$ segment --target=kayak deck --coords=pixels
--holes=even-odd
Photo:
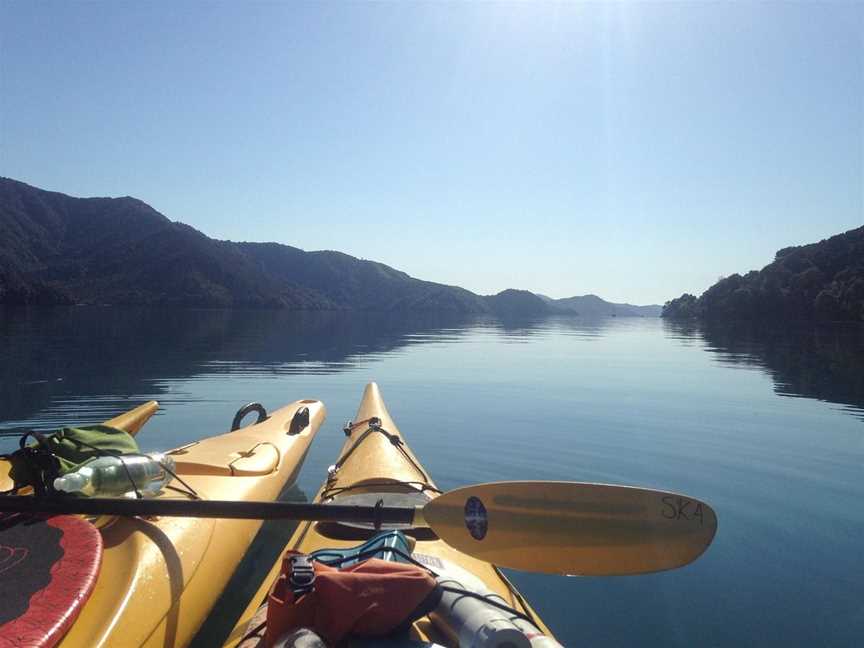
[[[261,520],[100,517],[92,520],[103,536],[102,565],[93,591],[75,622],[59,644],[66,647],[127,646],[186,646],[206,617],[260,527]],[[273,500],[295,479],[309,447],[327,412],[319,401],[297,401],[272,413],[267,420],[223,435],[206,438],[169,452],[175,460],[177,474],[201,499],[236,500]],[[136,433],[159,405],[152,401],[105,423]],[[173,480],[158,498],[187,499],[193,497],[178,480]],[[308,423],[304,414],[298,418],[306,425],[291,425],[297,414],[308,409]]]
[[[316,503],[375,504],[376,499],[384,499],[385,506],[422,505],[440,493],[429,475],[405,443],[385,406],[377,385],[370,383],[366,389],[354,423],[345,429],[347,438],[336,463],[329,469],[327,479],[315,498]],[[470,557],[449,546],[425,528],[400,529],[417,541],[412,557],[434,570],[448,564],[458,567],[480,580],[485,588],[504,599],[509,606],[533,619],[542,632],[549,634],[548,629],[503,574],[490,563]],[[375,529],[351,524],[320,522],[304,522],[299,525],[286,548],[308,553],[324,548],[344,549],[354,547],[375,535]],[[225,645],[233,648],[241,643],[255,645],[247,636],[261,618],[259,610],[279,572],[281,556],[240,618]],[[412,640],[454,645],[451,637],[445,636],[426,616],[413,624],[411,635]],[[258,611],[259,616],[250,624]]]

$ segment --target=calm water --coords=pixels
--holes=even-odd
[[[299,398],[323,399],[330,411],[297,484],[303,493],[314,494],[342,443],[341,423],[353,416],[366,381],[376,380],[400,429],[442,489],[491,480],[542,479],[608,482],[683,491],[710,502],[719,515],[719,532],[709,551],[694,564],[673,572],[635,577],[571,578],[513,573],[513,578],[565,645],[633,646],[857,645],[864,631],[864,327],[857,325],[771,329],[742,326],[701,329],[646,319],[587,320],[560,318],[524,322],[220,311],[124,311],[109,309],[0,311],[0,424],[41,428],[100,420],[148,399],[157,398],[163,407],[139,439],[146,449],[163,449],[227,429],[237,406],[254,399],[271,408]]]

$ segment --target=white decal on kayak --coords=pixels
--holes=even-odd
[[[415,553],[411,555],[414,559],[426,566],[439,569],[443,569],[444,566],[441,560],[437,557],[424,554]]]

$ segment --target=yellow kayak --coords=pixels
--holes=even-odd
[[[407,446],[386,408],[376,384],[370,383],[366,388],[354,423],[346,427],[347,438],[336,464],[330,467],[326,481],[315,497],[317,503],[360,503],[365,498],[373,503],[383,493],[390,501],[401,500],[406,504],[421,505],[440,493],[423,466]],[[469,556],[449,546],[426,529],[405,529],[406,534],[417,540],[412,555],[414,559],[486,596],[490,595],[533,621],[532,626],[537,635],[531,646],[558,646],[548,629],[506,577],[492,564]],[[329,522],[303,522],[298,527],[285,549],[309,553],[325,548],[342,549],[358,546],[373,535],[374,531],[354,526]],[[232,648],[242,643],[244,647],[257,644],[255,630],[262,618],[262,607],[282,565],[279,559],[240,618],[224,645]],[[410,639],[423,645],[456,646],[458,630],[432,615],[423,617],[414,623],[410,631]]]
[[[102,517],[92,520],[102,533],[103,547],[101,570],[91,595],[60,645],[65,647],[154,646],[162,648],[187,645],[202,624],[261,526],[261,520],[206,519],[167,517],[144,519],[137,517]],[[271,413],[264,421],[217,436],[205,438],[168,452],[175,462],[177,476],[203,500],[272,501],[295,480],[311,442],[327,414],[322,402],[306,400],[295,402]],[[158,403],[152,401],[105,423],[135,434],[157,410]],[[176,479],[159,495],[160,499],[192,499]],[[7,462],[0,462],[0,490],[10,486]]]

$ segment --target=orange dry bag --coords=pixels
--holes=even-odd
[[[413,565],[386,561],[373,558],[340,570],[309,559],[305,554],[289,551],[283,559],[281,572],[268,597],[267,620],[265,646],[271,646],[282,636],[299,627],[310,628],[326,640],[331,647],[349,635],[372,637],[384,636],[403,628],[436,607],[441,595],[435,579],[426,571]]]

